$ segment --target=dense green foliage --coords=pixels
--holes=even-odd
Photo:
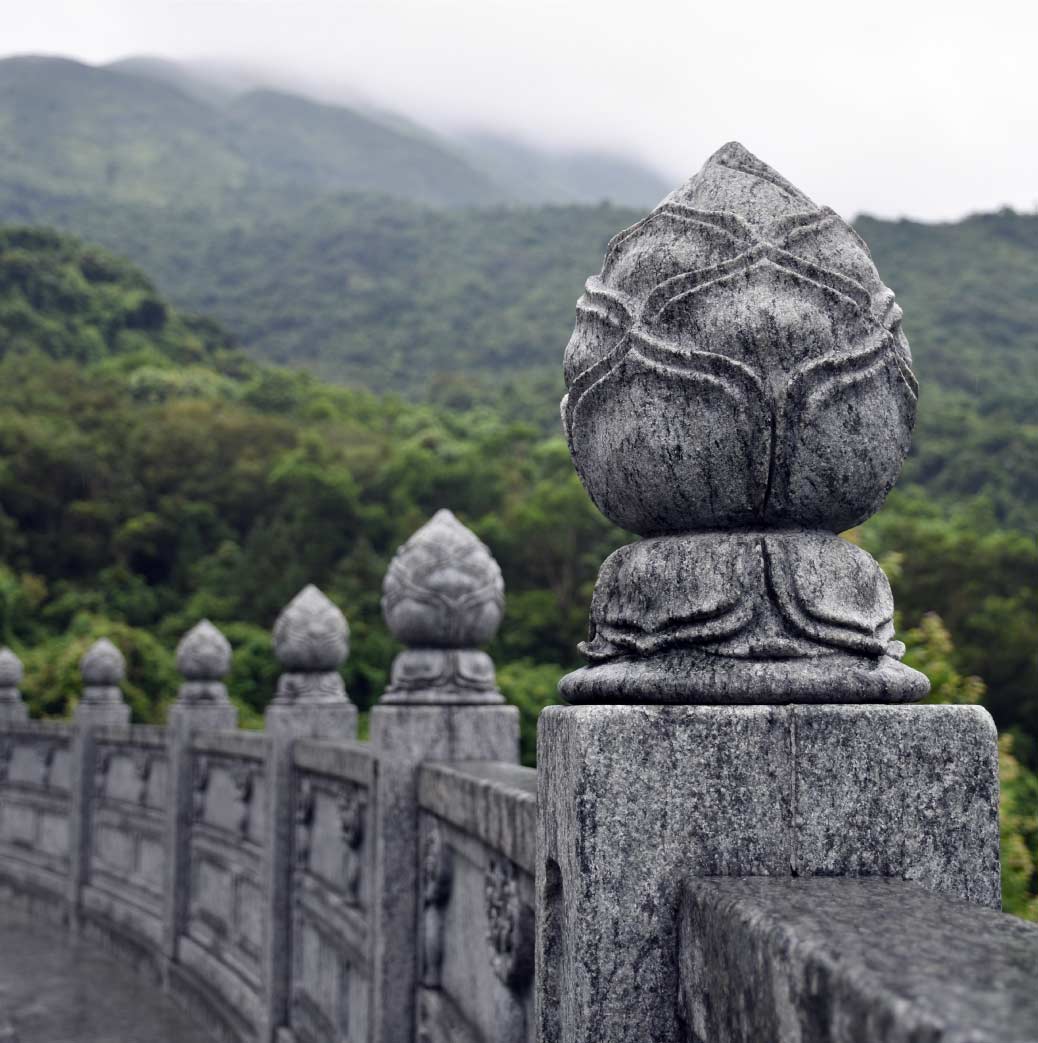
[[[379,616],[380,579],[395,548],[436,509],[448,504],[489,543],[503,568],[509,593],[505,623],[490,650],[499,663],[501,688],[523,711],[524,755],[532,758],[537,711],[552,699],[559,674],[574,665],[598,564],[626,537],[599,516],[578,482],[561,438],[480,405],[457,411],[319,382],[310,375],[251,361],[213,323],[185,318],[167,305],[139,271],[100,250],[45,230],[11,229],[0,234],[0,638],[21,650],[27,666],[25,689],[34,713],[63,714],[77,697],[77,659],[91,639],[106,632],[129,656],[129,698],[138,720],[160,720],[177,687],[171,652],[179,635],[203,615],[223,626],[236,649],[231,688],[246,723],[258,723],[278,673],[266,633],[277,613],[307,581],[319,583],[348,613],[355,638],[345,674],[352,697],[364,709],[380,694],[395,647]],[[983,500],[950,513],[911,484],[857,536],[885,561],[907,626],[908,659],[928,670],[939,699],[967,702],[981,697],[984,685],[963,675],[978,673],[989,683],[985,701],[1005,728],[1016,728],[1013,799],[1026,806],[1038,732],[1038,688],[1031,623],[1038,608],[1038,548],[1031,537],[995,527],[993,509]],[[1034,892],[1035,834],[1023,810],[1009,843],[1022,903]]]

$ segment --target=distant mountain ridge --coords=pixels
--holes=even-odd
[[[130,58],[100,68],[63,58],[24,56],[0,60],[0,202],[21,205],[25,219],[33,219],[32,206],[44,212],[53,201],[86,198],[122,204],[192,207],[247,214],[308,203],[329,192],[377,193],[435,206],[453,207],[519,203],[597,202],[608,199],[651,206],[665,190],[661,178],[631,159],[580,152],[560,156],[496,136],[452,141],[402,116],[363,105],[327,104],[244,73],[207,71],[156,58]]]
[[[485,205],[507,201],[508,194],[446,145],[391,129],[354,111],[270,91],[255,91],[214,104],[163,80],[61,59],[28,57],[0,60],[0,198],[46,206],[48,201],[80,198],[124,204],[193,207],[229,212],[268,212],[271,205],[295,205],[331,191],[377,192],[441,206]]]

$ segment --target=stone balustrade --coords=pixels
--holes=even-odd
[[[588,280],[567,354],[563,420],[577,471],[603,513],[642,537],[606,559],[592,601],[586,666],[562,680],[563,704],[541,714],[537,771],[518,767],[518,715],[497,689],[494,664],[482,649],[504,619],[503,578],[488,549],[448,511],[440,511],[397,552],[383,584],[383,616],[403,647],[362,743],[340,668],[350,649],[345,616],[316,586],[303,589],[275,622],[272,645],[283,669],[260,732],[241,731],[225,685],[232,650],[215,625],[202,620],[177,647],[183,682],[164,729],[128,724],[120,650],[102,639],[82,657],[83,691],[71,724],[27,722],[16,655],[0,650],[0,896],[125,954],[226,1043],[997,1043],[1038,1043],[1038,928],[1000,914],[997,743],[990,716],[975,706],[913,706],[930,682],[901,663],[889,585],[876,561],[837,534],[875,511],[896,479],[914,423],[917,389],[898,308],[855,233],[734,143],[609,247],[601,273]]]

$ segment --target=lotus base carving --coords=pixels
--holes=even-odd
[[[638,702],[642,703],[711,704],[814,702],[909,702],[925,697],[930,687],[925,676],[899,662],[905,646],[894,638],[893,600],[887,578],[873,558],[855,545],[829,532],[785,530],[710,532],[646,539],[617,550],[602,566],[592,603],[590,639],[580,647],[591,665],[564,678],[559,689],[570,703]]]

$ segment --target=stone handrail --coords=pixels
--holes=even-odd
[[[680,1013],[691,1043],[758,1043],[763,1040],[838,1040],[842,1043],[899,1043],[908,1039],[941,1043],[1029,1043],[1038,1038],[1038,926],[969,903],[938,896],[913,883],[896,880],[830,879],[784,880],[689,879],[680,915]]]

